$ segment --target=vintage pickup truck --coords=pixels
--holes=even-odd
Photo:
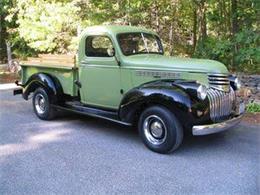
[[[49,120],[53,118],[57,110],[65,110],[110,120],[126,125],[136,126],[145,145],[150,149],[159,153],[169,153],[178,148],[182,142],[184,131],[196,135],[205,135],[223,131],[235,125],[240,121],[244,111],[244,104],[235,97],[241,85],[237,77],[229,73],[227,69],[222,63],[211,60],[182,58],[165,56],[162,44],[157,34],[144,28],[127,26],[96,26],[87,28],[82,34],[79,44],[77,57],[74,64],[72,60],[47,59],[43,57],[35,58],[21,64],[22,70],[22,80],[15,83],[23,88],[15,90],[13,94],[21,94],[26,101],[32,95],[34,112],[40,119]]]

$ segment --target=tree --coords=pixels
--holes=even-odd
[[[37,54],[43,52],[62,53],[75,52],[78,38],[77,34],[87,26],[105,24],[111,24],[143,26],[156,31],[160,36],[163,41],[166,55],[191,56],[201,58],[208,58],[218,60],[228,65],[231,69],[244,70],[256,70],[259,64],[259,36],[256,29],[259,28],[257,17],[257,0],[245,0],[241,1],[233,0],[124,0],[52,0],[2,0],[1,3],[5,5],[0,7],[1,13],[1,32],[0,45],[3,45],[3,40],[8,39],[14,46],[14,54],[19,57]]]
[[[6,61],[7,56],[6,53],[6,41],[8,37],[8,33],[7,31],[8,27],[13,25],[13,21],[8,22],[8,21],[5,20],[5,18],[8,14],[8,10],[12,7],[14,2],[13,1],[5,0],[1,0],[0,3],[0,62],[2,62]]]
[[[47,3],[45,1],[41,0],[36,1],[32,0],[22,1],[23,0],[17,2],[17,6],[10,11],[11,13],[7,19],[10,20],[17,15],[17,19],[16,22],[19,26],[14,30],[18,32],[20,38],[24,40],[29,46],[37,52],[52,52],[57,51],[61,53],[69,52],[69,47],[73,38],[77,33],[77,22],[79,19],[77,15],[79,8],[72,3],[51,2]]]

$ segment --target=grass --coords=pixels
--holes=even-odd
[[[246,107],[246,111],[250,113],[259,113],[260,111],[260,104],[254,103],[249,103]]]

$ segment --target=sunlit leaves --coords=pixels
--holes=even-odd
[[[44,52],[61,53],[76,52],[78,41],[78,35],[86,26],[105,24],[118,24],[142,26],[157,31],[163,41],[166,55],[192,56],[202,58],[216,59],[224,63],[232,69],[255,71],[260,64],[259,53],[259,36],[257,32],[259,25],[257,19],[257,8],[258,0],[249,0],[237,1],[237,8],[236,13],[231,13],[232,0],[125,0],[0,0],[0,11],[5,17],[1,24],[6,29],[5,33],[0,34],[13,43],[13,52],[19,57]],[[202,29],[201,16],[201,6],[203,2],[206,19],[206,38],[201,40]],[[237,16],[238,32],[233,35],[232,28],[232,16]],[[1,44],[5,46],[2,38]]]
[[[18,20],[16,21],[19,26],[18,28],[19,36],[27,42],[29,46],[37,51],[42,52],[51,52],[56,51],[65,52],[67,51],[73,36],[77,36],[76,31],[79,19],[77,16],[77,12],[81,10],[72,3],[50,2],[46,3],[45,1],[41,0],[36,1],[32,0],[26,1],[18,1],[17,7],[16,9],[18,13]],[[64,44],[59,44],[61,40]]]

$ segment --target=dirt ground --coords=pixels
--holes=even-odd
[[[12,73],[8,71],[7,65],[1,64],[0,67],[0,84],[10,83],[14,83],[15,81],[20,79],[20,77],[18,73]]]
[[[13,83],[17,80],[19,80],[19,75],[15,73],[9,73],[3,72],[5,73],[1,72],[0,73],[0,84],[9,83]]]
[[[243,118],[243,121],[250,124],[256,125],[260,125],[260,113],[246,113]]]

